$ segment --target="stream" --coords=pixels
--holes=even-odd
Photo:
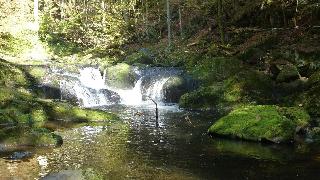
[[[63,73],[62,75],[72,77],[60,84],[62,89],[77,98],[80,106],[96,108],[115,113],[120,116],[120,120],[114,123],[98,123],[94,125],[84,124],[80,126],[76,124],[64,122],[50,122],[45,125],[53,129],[56,133],[62,136],[64,142],[61,147],[53,148],[37,148],[23,147],[19,149],[3,150],[0,143],[0,179],[143,179],[294,179],[318,179],[320,175],[320,146],[303,143],[292,145],[284,145],[266,144],[209,137],[206,132],[208,128],[220,116],[213,113],[192,112],[181,109],[173,102],[164,102],[163,86],[171,76],[181,75],[180,71],[160,69],[155,69],[138,72],[136,85],[131,89],[116,89],[104,84],[104,75],[94,68],[86,68],[78,74]],[[159,127],[156,127],[155,112],[155,106],[151,101],[144,97],[145,94],[159,103]]]

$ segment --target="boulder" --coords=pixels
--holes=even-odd
[[[306,129],[309,125],[310,121],[310,116],[303,110],[299,108],[294,107],[290,108],[281,107],[270,105],[257,105],[255,106],[245,106],[237,108],[226,116],[223,117],[217,121],[209,128],[208,132],[214,135],[238,138],[246,140],[257,141],[264,141],[276,143],[287,143],[293,141],[296,133],[301,132],[302,129]]]
[[[32,128],[30,129],[21,129],[16,132],[7,132],[7,133],[12,134],[14,133],[16,135],[12,136],[11,136],[6,139],[2,141],[2,143],[9,147],[30,146],[36,147],[59,146],[63,144],[63,142],[62,137],[52,132],[45,128]]]
[[[106,80],[105,82],[108,86],[121,89],[131,89],[134,87],[136,80],[136,74],[134,71],[133,67],[125,63],[119,63],[119,64],[107,68],[106,71]]]
[[[170,77],[164,85],[163,87],[164,97],[164,101],[167,103],[177,103],[182,95],[195,88],[195,80],[194,82],[191,78],[179,76],[172,76],[174,77]]]

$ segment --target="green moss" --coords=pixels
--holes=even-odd
[[[192,92],[186,94],[182,96],[179,103],[182,107],[187,108],[193,108],[199,109],[206,108],[229,107],[235,106],[241,104],[269,104],[274,101],[272,93],[274,85],[270,77],[262,72],[254,71],[249,69],[239,72],[235,75],[228,78],[221,83],[215,83],[209,86],[205,86],[198,89]]]
[[[220,98],[222,93],[221,88],[221,86],[217,85],[211,85],[213,86],[205,87],[201,87],[195,91],[188,93],[184,94],[180,99],[179,104],[182,108],[203,109],[210,109],[215,108],[218,103],[220,102]]]
[[[11,134],[8,138],[3,141],[4,144],[12,146],[21,146],[19,145],[30,146],[38,147],[47,146],[58,146],[62,144],[63,142],[61,136],[60,136],[49,131],[48,129],[44,128],[22,128],[18,129],[13,129],[5,133]]]
[[[110,67],[106,69],[106,83],[110,86],[117,88],[125,89],[128,88],[128,89],[134,87],[135,79],[135,74],[131,66],[127,64],[123,63],[119,63],[119,64]]]
[[[6,86],[9,87],[25,86],[29,85],[28,79],[22,71],[22,69],[17,67],[12,64],[0,59],[0,70],[1,68],[0,75],[0,85]]]
[[[298,129],[296,130],[304,129],[308,127],[310,125],[311,121],[310,115],[305,111],[301,108],[297,107],[278,107],[278,112],[282,115],[293,121],[296,125]]]
[[[78,122],[89,121],[99,121],[116,120],[119,118],[118,117],[111,113],[106,112],[99,110],[90,109],[86,109],[70,105],[71,104],[61,103],[52,102],[45,105],[47,106],[46,110],[49,116],[50,120],[57,120],[61,119],[65,120]]]
[[[292,141],[294,139],[295,131],[298,126],[302,125],[306,126],[310,119],[306,113],[302,110],[297,108],[280,108],[280,110],[277,106],[265,105],[259,105],[257,106],[246,106],[238,108],[230,113],[230,114],[220,119],[209,128],[209,133],[225,136],[229,136],[248,140],[259,141],[265,140],[277,143],[288,142]]]
[[[28,71],[32,77],[36,78],[38,80],[42,79],[43,78],[44,78],[47,73],[47,70],[43,67],[35,66],[33,66],[29,68]]]

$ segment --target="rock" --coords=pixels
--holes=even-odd
[[[119,63],[119,64],[107,68],[106,71],[106,84],[111,87],[123,89],[131,89],[134,87],[136,79],[136,74],[134,71],[133,67],[127,64],[123,63]]]
[[[281,67],[281,70],[279,74],[277,75],[276,80],[279,83],[284,82],[288,82],[296,80],[300,78],[300,75],[297,68],[295,66],[291,65],[285,65]]]
[[[164,85],[163,87],[164,97],[164,101],[167,103],[175,103],[179,102],[180,97],[184,94],[191,90],[195,89],[196,84],[195,81],[190,78],[186,77],[178,76],[172,76],[174,77],[170,77]]]
[[[39,87],[41,90],[40,96],[43,98],[48,99],[61,99],[61,97],[62,97],[60,88],[54,87],[50,85],[42,84],[44,85],[40,85]]]
[[[308,136],[307,137],[313,140],[319,141],[320,139],[320,127],[316,127],[312,128],[308,133]]]
[[[21,129],[16,131],[15,135],[3,140],[3,144],[4,144],[9,147],[29,146],[36,147],[61,146],[63,143],[62,137],[52,132],[45,128],[35,128],[27,129],[29,128],[25,129],[22,129],[23,132],[21,132]],[[7,132],[10,133],[15,133],[13,132]]]
[[[299,108],[281,108],[276,106],[268,105],[258,105],[256,106],[246,106],[238,108],[233,111],[226,116],[221,118],[212,125],[209,130],[208,130],[210,134],[230,137],[243,139],[247,140],[258,141],[265,141],[277,143],[287,143],[293,141],[298,129],[306,128],[310,122],[310,116],[303,110]]]
[[[278,83],[277,86],[277,90],[284,95],[290,94],[303,91],[307,85],[307,80],[305,78],[301,78],[290,82],[286,82]]]
[[[219,103],[221,99],[221,94],[223,94],[223,92],[221,86],[216,86],[212,85],[214,86],[205,87],[201,87],[198,89],[194,91],[182,95],[179,101],[179,106],[183,108],[192,109],[202,109],[202,110],[215,108]]]
[[[113,103],[120,103],[121,99],[121,97],[116,92],[106,89],[102,89],[98,91],[100,92],[98,93],[103,93],[108,100]]]

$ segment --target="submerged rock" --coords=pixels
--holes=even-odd
[[[62,137],[56,134],[45,128],[29,128],[24,128],[8,130],[5,133],[10,134],[10,136],[2,141],[3,144],[7,147],[13,148],[16,147],[25,146],[40,147],[59,146],[63,144],[63,142]]]
[[[309,126],[310,120],[310,116],[303,110],[299,108],[292,107],[292,108],[279,107],[270,105],[259,105],[255,106],[247,106],[238,108],[226,116],[220,119],[211,126],[209,130],[208,130],[210,134],[230,137],[243,139],[247,140],[258,141],[267,141],[277,143],[287,143],[293,141],[296,133],[301,131]]]

